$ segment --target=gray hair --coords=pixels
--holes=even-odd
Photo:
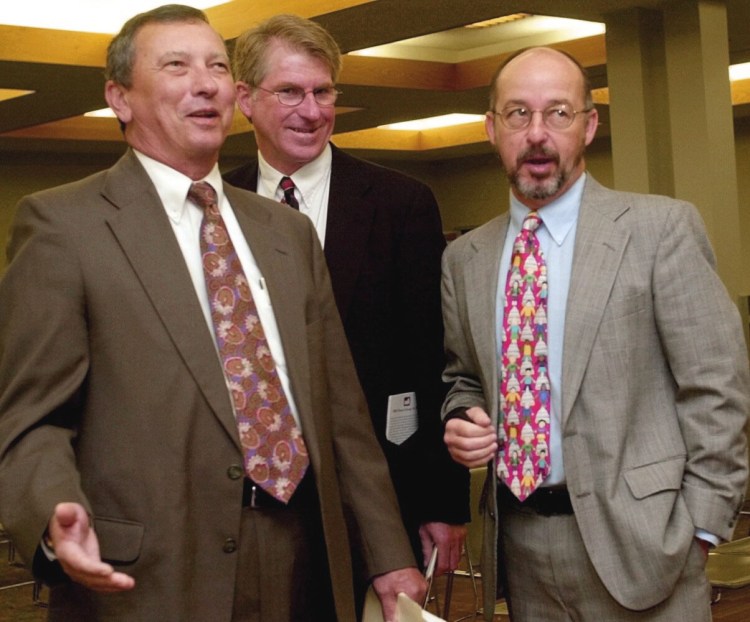
[[[110,80],[127,88],[132,87],[132,71],[135,59],[135,37],[142,27],[154,23],[204,22],[209,23],[204,12],[189,6],[174,4],[167,4],[136,15],[125,23],[118,34],[113,38],[108,47],[105,71],[105,79]]]

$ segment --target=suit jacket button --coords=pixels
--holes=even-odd
[[[231,465],[227,470],[227,474],[230,479],[235,480],[242,478],[244,475],[244,470],[242,466],[238,465]]]
[[[227,538],[223,546],[223,551],[226,553],[234,553],[237,549],[237,544],[235,540],[231,538]]]

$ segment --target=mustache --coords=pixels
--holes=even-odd
[[[554,161],[557,164],[559,164],[559,154],[555,151],[544,146],[532,146],[527,149],[518,155],[516,159],[516,164],[518,166],[527,161],[541,159]]]

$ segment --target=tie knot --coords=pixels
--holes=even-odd
[[[284,195],[281,201],[282,203],[286,204],[295,209],[299,209],[299,203],[296,198],[294,193],[295,185],[292,179],[287,176],[285,176],[280,179],[279,185],[282,190]]]
[[[188,199],[204,210],[209,207],[217,205],[217,194],[213,187],[208,182],[202,181],[192,183],[187,196]]]
[[[540,218],[536,212],[532,212],[527,215],[522,224],[522,230],[534,231],[540,226],[541,222]]]

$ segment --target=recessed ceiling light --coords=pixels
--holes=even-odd
[[[379,126],[380,129],[399,130],[408,130],[417,131],[447,127],[476,122],[484,120],[484,115],[454,113],[444,115]]]
[[[138,13],[152,9],[163,4],[163,0],[109,0],[105,2],[98,0],[76,0],[72,2],[62,2],[58,0],[27,0],[20,2],[7,0],[0,5],[0,24],[15,26],[21,26],[85,32],[116,33],[128,19]],[[227,0],[186,0],[183,4],[202,9],[222,4]]]
[[[116,116],[112,110],[109,107],[101,109],[87,112],[82,115],[86,117],[99,118],[115,118]]]
[[[730,81],[737,81],[741,80],[750,79],[750,63],[743,63],[741,64],[731,65],[729,68],[729,73]]]

